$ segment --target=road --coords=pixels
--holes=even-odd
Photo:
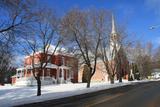
[[[140,83],[133,85],[129,85],[121,87],[105,90],[100,91],[98,92],[90,93],[82,95],[75,96],[61,99],[53,100],[42,102],[31,104],[23,105],[21,106],[30,107],[71,107],[160,107],[160,81],[155,81],[157,82]]]

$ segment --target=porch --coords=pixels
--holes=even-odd
[[[47,64],[46,69],[42,71],[41,75],[40,79],[41,77],[41,84],[44,85],[56,84],[71,83],[72,73],[70,67],[64,66],[65,65],[59,66],[58,66],[54,64]],[[12,77],[12,84],[17,85],[25,85],[29,86],[36,85],[37,83],[37,82],[33,75],[33,69],[31,65],[29,65],[23,68],[18,68],[16,72],[16,75]]]

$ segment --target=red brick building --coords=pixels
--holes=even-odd
[[[37,52],[34,56],[34,68],[37,70],[34,70],[40,72],[42,83],[42,85],[52,84],[69,83],[69,82],[76,83],[78,82],[78,60],[74,57],[68,54],[62,54],[58,53],[54,55],[49,54],[45,55],[43,53],[39,52]],[[12,84],[21,85],[35,85],[36,83],[36,82],[33,76],[32,67],[32,63],[33,57],[31,56],[27,56],[26,58],[25,56],[24,67],[20,68],[17,69],[17,71],[16,75],[12,77]],[[38,71],[40,66],[40,60],[42,56],[46,56],[47,61],[48,60],[47,64],[45,68],[46,69],[42,71]]]

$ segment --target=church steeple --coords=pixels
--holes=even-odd
[[[111,41],[117,41],[118,43],[118,37],[119,39],[118,34],[116,30],[116,28],[114,16],[112,13],[112,21],[111,19],[112,23],[111,36]]]
[[[112,29],[111,34],[116,34],[116,29],[115,22],[113,14],[112,15]]]
[[[110,37],[110,52],[112,53],[110,53],[113,59],[115,57],[116,53],[115,48],[118,52],[121,46],[119,40],[119,35],[116,30],[116,26],[113,14],[112,15],[112,20],[111,18],[112,26]]]

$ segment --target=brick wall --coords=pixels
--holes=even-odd
[[[100,61],[98,62],[97,63],[96,71],[91,80],[92,82],[96,82],[109,81],[109,78],[107,73],[105,69],[105,67],[103,63],[103,62]],[[128,66],[129,63],[126,59],[125,61],[122,65],[122,69],[124,69],[124,73],[123,77],[124,79],[128,79],[128,74],[129,68],[125,68]],[[78,81],[81,82],[82,82],[83,69],[82,65],[80,69],[79,68]],[[114,61],[109,62],[112,63],[113,67],[115,62]],[[115,79],[117,79],[118,74],[116,74]]]
[[[51,59],[50,63],[55,64],[59,66],[63,65],[67,66],[71,68],[70,72],[72,73],[72,77],[71,81],[74,83],[77,83],[78,81],[78,59],[75,59],[77,58],[71,56],[63,55],[60,54],[51,56],[52,55],[46,55],[46,57],[42,55],[44,55],[45,54],[39,53],[34,55],[36,56],[35,57],[34,62],[37,63],[40,61],[41,57],[42,56],[42,57],[47,59],[47,56],[50,56],[51,58]],[[26,57],[24,63],[25,61],[24,66],[31,65],[32,61],[32,57],[30,56],[28,57]],[[55,77],[56,79],[56,72],[54,72],[56,69],[51,69],[51,71],[54,71],[50,73],[52,74],[51,75]],[[66,79],[67,74],[65,71],[64,76],[65,76],[64,78]],[[45,72],[45,75],[47,75],[47,70],[43,71]]]

